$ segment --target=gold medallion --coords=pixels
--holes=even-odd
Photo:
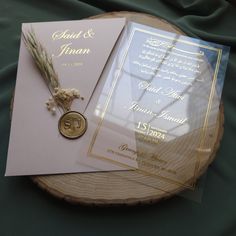
[[[87,121],[85,117],[80,113],[75,111],[69,111],[62,115],[60,119],[59,118],[58,128],[60,133],[65,137],[69,139],[75,139],[80,137],[86,132],[87,128]]]

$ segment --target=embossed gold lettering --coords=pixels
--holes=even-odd
[[[63,55],[85,55],[90,54],[91,50],[88,48],[71,48],[72,43],[67,43],[69,44],[64,44],[60,47],[60,51],[56,57],[61,57]]]

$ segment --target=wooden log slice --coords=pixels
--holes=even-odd
[[[161,178],[157,178],[149,175],[143,174],[139,171],[116,171],[114,172],[80,173],[76,174],[47,175],[41,176],[31,176],[32,180],[41,188],[45,190],[49,193],[58,198],[63,199],[71,203],[76,203],[90,205],[132,205],[140,203],[151,203],[170,196],[186,188],[184,186],[169,182]],[[94,18],[126,17],[126,18],[132,21],[145,24],[154,27],[179,34],[185,34],[180,29],[164,20],[147,14],[128,12],[113,12],[91,17]],[[224,118],[223,105],[221,104],[217,122],[212,130],[214,130],[213,135],[208,135],[208,141],[213,142],[214,146],[208,154],[204,156],[204,160],[200,163],[199,168],[196,174],[197,178],[205,171],[214,158],[222,137]],[[196,180],[191,177],[190,176],[187,182],[191,183]]]

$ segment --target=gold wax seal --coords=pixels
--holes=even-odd
[[[86,132],[87,128],[87,121],[85,117],[80,113],[75,111],[69,111],[62,115],[60,119],[58,124],[59,132],[65,137],[69,139],[75,139],[80,137]]]

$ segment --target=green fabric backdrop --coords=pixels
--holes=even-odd
[[[236,9],[233,1],[217,0],[103,0],[86,0],[82,1],[74,0],[43,0],[39,1],[33,0],[0,0],[0,236],[37,235],[103,235],[178,235],[227,236],[236,235],[236,107],[235,103],[236,99]],[[190,35],[195,35],[203,39],[231,46],[231,52],[223,94],[223,99],[225,107],[225,130],[223,139],[215,161],[209,168],[203,196],[201,204],[179,197],[175,197],[151,206],[140,206],[129,208],[90,208],[78,206],[73,206],[53,198],[39,189],[26,177],[17,177],[4,178],[10,127],[9,114],[9,106],[15,83],[19,46],[21,23],[26,22],[79,19],[108,11],[121,11],[119,10],[140,11],[162,17],[175,24]],[[19,134],[22,138],[25,134]]]

